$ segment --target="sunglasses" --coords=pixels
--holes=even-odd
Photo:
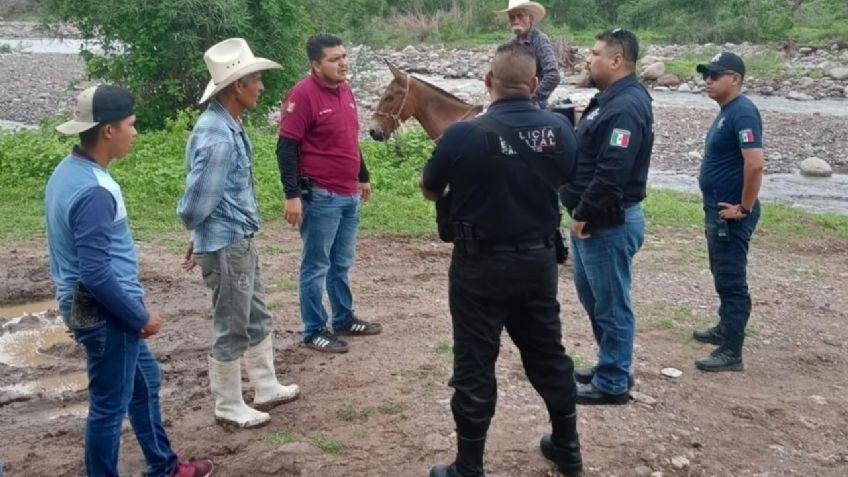
[[[709,79],[713,81],[717,81],[719,79],[723,76],[728,75],[734,73],[731,71],[726,71],[718,72],[706,71],[701,74],[704,81]]]

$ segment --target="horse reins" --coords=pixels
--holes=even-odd
[[[388,117],[393,120],[396,124],[396,129],[402,125],[403,121],[400,116],[404,108],[409,94],[411,81],[412,80],[411,76],[407,72],[406,79],[406,85],[402,101],[396,113],[392,114],[379,111],[376,111],[374,114]]]

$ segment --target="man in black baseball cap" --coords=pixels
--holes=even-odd
[[[696,367],[703,372],[743,371],[742,350],[746,327],[752,307],[746,276],[747,257],[751,238],[760,217],[760,205],[757,198],[761,186],[764,168],[763,127],[758,109],[748,97],[742,94],[745,66],[741,58],[733,53],[724,52],[715,56],[710,63],[697,65],[697,71],[705,77],[707,93],[721,108],[706,136],[704,158],[700,169],[699,180],[705,214],[705,228],[710,268],[714,278],[714,285],[720,300],[718,324],[711,328],[692,333],[695,340],[719,346],[707,357],[696,361]]]
[[[117,476],[119,451],[124,417],[128,415],[147,464],[146,475],[153,477],[208,477],[214,468],[210,460],[183,461],[170,445],[162,420],[159,397],[161,374],[157,361],[145,340],[157,334],[161,325],[161,316],[145,304],[145,290],[139,279],[138,258],[121,189],[108,170],[111,161],[128,155],[136,135],[133,95],[122,87],[98,84],[79,94],[72,118],[56,128],[65,135],[79,135],[80,143],[57,165],[48,182],[45,193],[45,207],[50,268],[61,313],[75,340],[85,348],[89,385],[89,410],[85,433],[85,466],[87,476]]]

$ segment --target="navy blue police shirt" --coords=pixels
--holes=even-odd
[[[744,159],[742,155],[742,149],[762,148],[762,121],[758,109],[748,97],[740,95],[722,107],[707,134],[705,142],[705,152],[699,176],[699,185],[703,195],[704,206],[715,210],[719,202],[734,204],[741,203],[744,178]]]
[[[483,239],[503,241],[523,241],[550,237],[559,225],[560,217],[556,191],[563,184],[571,180],[576,158],[576,139],[570,124],[562,115],[540,110],[526,98],[509,98],[493,102],[485,114],[492,115],[514,131],[536,152],[532,165],[527,163],[504,141],[496,134],[487,130],[476,120],[457,122],[446,130],[423,169],[423,185],[427,190],[440,193],[448,186],[452,197],[450,221],[470,224]]]
[[[560,198],[574,219],[591,223],[602,216],[605,210],[615,207],[623,207],[640,202],[645,198],[648,172],[654,137],[653,128],[652,98],[643,85],[632,74],[613,83],[609,88],[593,97],[578,124],[577,133],[579,151],[575,179],[560,190]]]

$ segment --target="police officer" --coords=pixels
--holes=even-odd
[[[638,42],[634,34],[620,28],[600,33],[588,59],[589,81],[601,91],[589,103],[577,128],[579,151],[575,180],[561,189],[561,198],[572,218],[571,233],[574,255],[574,278],[579,298],[590,319],[594,335],[599,348],[597,367],[576,370],[575,377],[578,382],[577,404],[627,404],[632,381],[630,374],[635,324],[630,298],[632,262],[644,239],[644,218],[640,203],[646,197],[646,184],[653,141],[653,119],[650,95],[633,74],[638,54]]]
[[[743,59],[732,53],[724,52],[716,55],[710,63],[697,65],[697,71],[703,75],[707,85],[707,93],[721,108],[706,136],[705,152],[699,179],[705,213],[705,227],[710,267],[720,302],[720,322],[710,329],[694,332],[694,338],[701,342],[719,345],[709,357],[696,361],[696,367],[703,371],[739,371],[743,370],[742,351],[745,330],[752,307],[746,276],[747,255],[751,238],[760,216],[760,206],[757,198],[762,182],[764,159],[761,116],[753,102],[741,93],[745,70]]]
[[[433,466],[430,477],[484,477],[483,458],[487,430],[495,410],[496,396],[495,366],[503,327],[519,349],[527,377],[545,401],[552,423],[553,433],[542,438],[541,450],[566,476],[580,475],[582,464],[576,425],[575,383],[572,376],[573,364],[561,345],[561,325],[559,316],[557,254],[559,215],[556,190],[571,179],[576,153],[576,142],[572,129],[562,116],[535,108],[530,97],[538,85],[533,52],[520,44],[507,44],[498,48],[485,82],[493,101],[487,113],[471,121],[456,123],[447,129],[422,172],[421,187],[425,198],[439,200],[448,188],[451,199],[450,219],[455,235],[449,277],[449,298],[454,340],[454,372],[449,384],[455,389],[451,404],[457,431],[457,456],[454,464]]]

